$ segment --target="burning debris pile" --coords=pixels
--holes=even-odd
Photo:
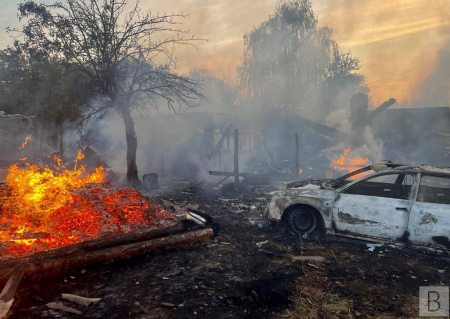
[[[352,154],[349,155],[352,149],[348,148],[344,150],[343,155],[338,158],[339,159],[333,160],[330,164],[331,168],[336,171],[347,171],[348,174],[356,170],[365,166],[369,165],[369,158],[358,157],[352,156]],[[360,178],[360,175],[356,175],[351,177],[353,179]],[[332,177],[332,173],[330,172],[328,177],[330,178]]]
[[[5,184],[0,184],[0,257],[9,255],[20,256],[26,254],[65,246],[88,240],[111,236],[159,224],[164,220],[175,219],[174,215],[168,213],[157,203],[152,201],[135,190],[110,188],[105,184],[100,184],[107,178],[103,167],[98,167],[94,173],[88,173],[83,165],[78,164],[83,159],[83,155],[79,152],[73,170],[67,169],[59,158],[55,157],[55,165],[43,167],[27,164],[23,168],[16,165],[11,165]]]

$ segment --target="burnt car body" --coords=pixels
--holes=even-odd
[[[441,250],[450,248],[450,168],[442,168],[429,166],[380,163],[362,169],[335,180],[321,182],[321,186],[314,184],[308,184],[304,181],[287,183],[287,189],[274,193],[268,208],[268,218],[275,221],[285,220],[295,232],[302,234],[309,233],[321,229],[329,233],[384,242],[396,241]],[[373,173],[352,181],[349,177],[373,170]],[[335,188],[329,186],[334,184]]]

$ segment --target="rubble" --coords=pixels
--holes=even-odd
[[[340,318],[358,312],[361,316],[374,317],[381,315],[386,307],[399,308],[396,313],[399,317],[402,310],[401,297],[409,298],[417,293],[412,287],[405,289],[413,279],[417,284],[438,284],[449,279],[450,266],[445,262],[425,256],[414,256],[415,260],[411,263],[411,253],[389,247],[383,247],[383,254],[390,259],[367,251],[367,245],[356,241],[338,241],[332,237],[306,240],[285,232],[279,224],[268,224],[263,231],[251,225],[249,219],[262,220],[263,208],[275,187],[255,187],[254,191],[246,191],[226,198],[222,197],[219,189],[208,187],[196,192],[190,192],[196,185],[192,184],[183,194],[177,190],[157,196],[181,208],[180,215],[191,202],[198,206],[197,211],[211,216],[220,227],[214,240],[207,245],[185,250],[174,249],[166,253],[153,253],[108,266],[92,267],[80,277],[79,271],[67,275],[75,276],[77,280],[59,281],[51,287],[24,286],[16,301],[19,308],[12,313],[11,318],[39,317],[45,304],[56,299],[70,287],[71,293],[82,296],[97,296],[102,299],[101,307],[91,307],[83,309],[84,316],[117,319],[125,317],[172,318],[210,318],[218,315],[232,318],[251,316],[259,318],[275,318],[292,313],[303,313],[304,308],[297,308],[297,298],[303,299],[306,293],[311,302],[315,302],[315,293],[331,293],[341,300],[349,299],[345,291],[353,290],[352,303],[346,303],[347,312],[336,316]],[[231,213],[230,209],[241,205],[244,212],[240,214]],[[364,300],[370,300],[372,306],[368,307]],[[410,317],[415,317],[410,310],[406,310]],[[331,305],[335,304],[337,299],[330,299]],[[35,299],[39,294],[44,300]],[[131,299],[128,291],[134,291]],[[311,308],[316,308],[304,299]],[[436,271],[436,267],[446,272]],[[413,275],[415,279],[402,273]],[[395,280],[399,285],[392,286]]]

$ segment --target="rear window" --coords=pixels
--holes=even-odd
[[[423,202],[441,204],[450,204],[450,178],[445,177],[425,176],[427,175],[421,177],[421,179],[417,199],[418,202]]]

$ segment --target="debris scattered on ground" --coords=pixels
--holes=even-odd
[[[162,199],[181,204],[185,207],[190,203],[197,203],[199,211],[211,216],[220,227],[217,236],[208,245],[190,249],[175,249],[161,253],[153,253],[105,266],[86,267],[87,272],[81,275],[79,270],[64,275],[51,286],[39,284],[38,278],[24,282],[19,288],[9,319],[40,318],[46,313],[45,304],[58,299],[64,290],[80,296],[101,296],[103,301],[96,306],[81,309],[86,317],[115,319],[130,318],[163,319],[256,318],[267,319],[296,318],[332,318],[337,319],[360,318],[408,318],[417,317],[418,309],[417,287],[444,284],[450,281],[450,265],[445,260],[393,248],[388,245],[376,249],[376,253],[368,251],[368,246],[360,241],[327,236],[305,240],[284,230],[280,224],[266,223],[263,230],[251,225],[250,219],[262,220],[263,210],[270,187],[255,187],[251,190],[225,197],[220,193],[220,189],[204,188],[197,192],[190,191],[196,187],[194,183],[183,191],[170,191],[162,179],[161,188],[165,187],[165,195],[159,195]],[[230,213],[231,204],[249,206],[242,214]],[[268,241],[260,247],[255,245]],[[55,315],[47,312],[46,317]]]
[[[269,242],[268,240],[262,242],[256,243],[256,246],[260,247],[265,244]]]
[[[53,309],[60,310],[66,312],[72,313],[75,314],[80,315],[84,314],[80,311],[76,309],[69,307],[63,305],[58,303],[53,302],[51,303],[46,304],[47,307]]]
[[[372,251],[371,252],[375,250],[375,248],[383,246],[381,245],[383,244],[371,243],[367,243],[368,251]]]
[[[72,302],[77,303],[84,306],[88,306],[92,304],[96,304],[102,300],[102,298],[88,298],[76,295],[71,294],[67,294],[63,293],[62,296],[62,298]]]
[[[318,269],[320,268],[316,265],[309,263],[307,263],[307,265],[314,268]]]

